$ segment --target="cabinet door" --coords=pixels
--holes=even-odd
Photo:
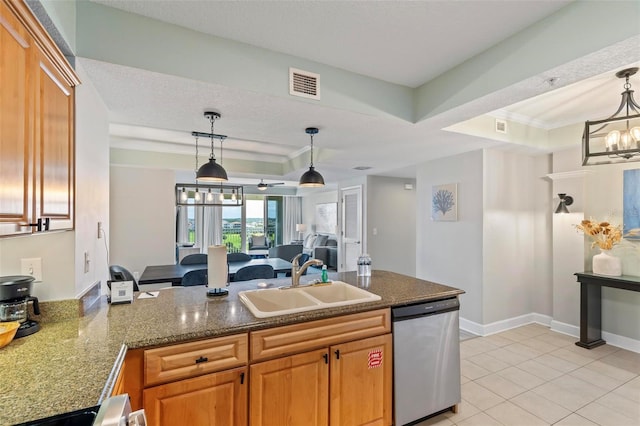
[[[31,37],[10,11],[4,3],[0,3],[0,76],[0,235],[27,233],[33,232],[29,226],[18,226],[29,224],[33,207],[31,192],[33,187],[33,179],[29,179],[32,166],[29,161],[32,147],[30,129],[33,118],[30,113],[32,94],[32,86],[28,83],[33,77],[30,68],[33,58],[34,43]]]
[[[73,229],[74,187],[74,91],[44,54],[40,53],[38,57],[36,72],[37,101],[36,106],[36,174],[37,183],[36,188],[36,218],[50,218],[50,229]]]
[[[250,425],[255,426],[286,426],[303,425],[308,426],[328,424],[328,379],[327,348],[250,365]]]
[[[333,346],[331,348],[330,391],[330,424],[335,426],[342,425],[381,425],[387,426],[392,424],[392,341],[391,334],[384,335]]]
[[[246,367],[231,370],[179,381],[143,390],[144,409],[150,426],[173,426],[178,425],[201,426],[225,426],[236,425],[241,426],[247,424],[247,388]]]

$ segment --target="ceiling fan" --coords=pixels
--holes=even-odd
[[[277,185],[282,185],[286,184],[284,182],[270,183],[264,183],[263,179],[261,179],[260,183],[257,184],[257,186],[258,190],[263,191],[270,187],[273,187]]]

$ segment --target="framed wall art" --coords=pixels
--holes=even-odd
[[[634,240],[640,240],[640,169],[634,169],[630,170],[625,170],[623,176],[623,232],[624,238]]]
[[[457,186],[456,182],[451,184],[435,185],[432,186],[432,195],[431,200],[432,202],[431,217],[433,221],[457,221]]]
[[[314,232],[324,234],[335,234],[337,225],[337,203],[324,203],[320,204],[316,204],[315,218],[315,222],[316,228]]]

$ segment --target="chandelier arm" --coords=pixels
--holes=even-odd
[[[636,113],[640,113],[640,106],[635,100],[633,96],[633,91],[629,91],[628,98],[628,103],[631,107]]]

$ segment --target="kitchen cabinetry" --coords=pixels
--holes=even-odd
[[[227,425],[247,425],[247,388],[248,334],[240,334],[148,349],[139,349],[128,352],[124,364],[124,391],[130,395],[133,410],[145,407],[149,425],[156,426],[183,424],[202,426]]]
[[[80,83],[78,78],[66,60],[23,1],[11,0],[0,0],[0,40],[2,47],[0,54],[0,140],[0,180],[3,184],[0,188],[0,235],[26,234],[46,230],[73,228],[74,194],[74,86]]]
[[[252,360],[273,357],[277,358],[252,364],[250,368],[250,422],[252,426],[277,424],[282,425],[390,425],[392,411],[392,341],[390,332],[389,309],[385,309],[340,317],[258,331],[251,334],[251,350]]]

